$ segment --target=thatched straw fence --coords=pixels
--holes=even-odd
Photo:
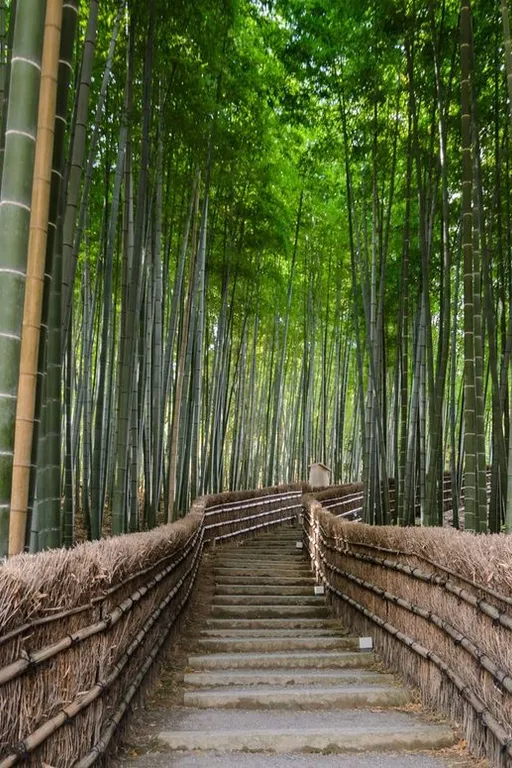
[[[321,503],[324,508],[329,510],[334,516],[348,520],[358,521],[361,519],[363,504],[363,483],[353,483],[353,484],[330,486],[327,490],[313,492],[314,497]]]
[[[460,723],[470,748],[476,755],[485,755],[492,765],[500,768],[512,765],[512,538],[504,535],[475,535],[446,528],[417,528],[373,527],[339,520],[310,495],[303,497],[305,539],[317,578],[324,584],[334,608],[352,628],[361,634],[373,636],[375,647],[388,664],[419,689],[425,703]]]
[[[205,544],[249,536],[260,530],[297,518],[303,486],[297,485],[206,497],[196,500],[186,518],[149,532],[127,535],[79,545],[72,550],[55,550],[33,556],[23,555],[10,559],[0,569],[0,768],[18,765],[85,768],[105,761],[105,755],[119,734],[127,712],[153,678],[163,651],[169,647],[195,582]]]

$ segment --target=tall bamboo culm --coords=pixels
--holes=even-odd
[[[18,0],[14,25],[4,159],[0,197],[0,358],[2,362],[0,369],[0,556],[7,554],[8,545],[14,437],[26,271],[39,99],[43,37],[46,9],[45,0]]]
[[[52,163],[55,127],[56,100],[63,0],[48,0],[46,14],[35,162],[28,254],[27,272],[22,334],[13,467],[9,540],[9,555],[17,554],[24,549],[29,489],[38,363],[38,355],[45,269]]]

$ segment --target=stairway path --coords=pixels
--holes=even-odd
[[[344,766],[382,768],[439,768],[462,763],[447,762],[437,751],[454,744],[453,730],[445,725],[434,724],[406,708],[411,701],[409,692],[390,675],[382,672],[374,653],[360,651],[358,639],[350,635],[339,620],[333,618],[323,596],[315,594],[315,585],[304,553],[296,547],[297,529],[288,526],[233,547],[218,549],[213,558],[215,587],[210,616],[203,629],[197,651],[189,655],[184,678],[183,705],[170,710],[160,719],[157,746],[151,753],[129,762],[142,768],[172,766],[179,768],[280,768],[286,766],[329,768]]]

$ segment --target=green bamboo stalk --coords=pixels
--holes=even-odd
[[[0,358],[2,362],[0,371],[0,556],[7,554],[8,545],[12,466],[21,334],[31,205],[32,182],[34,165],[44,24],[46,9],[46,0],[18,0],[13,38],[4,161],[0,197]]]
[[[62,302],[66,312],[62,318],[67,324],[64,329],[66,334],[69,329],[69,320],[68,297],[72,289],[71,281],[73,276],[72,255],[76,221],[83,165],[85,155],[90,89],[96,44],[99,7],[99,0],[89,0],[89,13],[81,63],[80,78],[77,95],[74,126],[69,164],[67,189],[66,194],[66,207],[63,225],[63,235]]]
[[[15,23],[17,0],[12,0],[10,6],[10,20],[6,46],[2,52],[2,75],[1,73],[2,96],[0,120],[0,180],[3,170],[7,119],[11,63],[11,54],[13,46],[13,39]],[[6,5],[4,1],[3,5],[5,18]]]
[[[129,269],[129,281],[126,299],[126,311],[125,343],[120,351],[120,371],[117,444],[116,449],[116,469],[112,516],[112,532],[118,534],[126,531],[128,523],[129,511],[126,505],[129,471],[130,437],[130,425],[135,426],[132,421],[133,398],[136,392],[137,352],[137,333],[142,293],[142,276],[145,226],[147,210],[147,198],[149,182],[149,145],[151,121],[152,85],[155,9],[154,2],[150,2],[144,69],[143,120],[139,177],[138,181],[136,214],[134,230],[133,261]]]
[[[68,208],[66,224],[66,237],[71,237],[71,230],[72,224],[74,229],[72,243],[65,241],[64,246],[63,257],[67,272],[64,278],[65,288],[63,298],[63,325],[65,334],[69,328],[69,317],[73,295],[73,288],[79,253],[81,245],[89,202],[89,195],[96,158],[101,128],[101,118],[104,108],[108,85],[110,80],[117,39],[119,33],[122,13],[126,0],[122,0],[114,21],[112,32],[95,114],[93,135],[90,140],[85,176],[82,190],[78,218],[76,222],[76,212],[74,205]],[[82,141],[81,133],[75,133],[75,137]],[[85,155],[85,145],[81,150]],[[79,167],[75,166],[75,170],[77,173]],[[75,187],[73,182],[73,195]],[[74,161],[78,160],[77,154]]]
[[[465,478],[464,483],[465,505],[465,526],[467,530],[478,530],[477,468],[476,421],[475,358],[474,323],[474,272],[472,199],[473,195],[473,170],[471,124],[471,55],[470,51],[471,31],[471,8],[469,0],[461,0],[460,31],[461,57],[462,157],[463,175],[462,180],[463,231],[462,244],[464,259],[464,409],[465,431]]]
[[[75,37],[78,19],[78,0],[68,0],[63,7],[61,43],[57,89],[55,132],[47,239],[44,292],[38,367],[38,378],[36,400],[33,456],[28,511],[30,520],[32,515],[36,482],[36,468],[42,469],[46,464],[48,457],[46,432],[47,351],[49,311],[56,312],[58,308],[55,304],[56,295],[52,293],[51,288],[53,279],[60,281],[60,277],[54,275],[54,263],[60,258],[61,246],[62,217],[59,209],[62,204],[61,196],[64,171],[67,127],[68,123],[68,104],[70,92],[69,84],[71,79]],[[34,519],[27,528],[33,528],[31,551],[37,550],[37,523]],[[65,526],[65,542],[68,546],[72,544],[72,526]],[[60,319],[56,319],[60,328]],[[60,434],[56,439],[60,440]]]

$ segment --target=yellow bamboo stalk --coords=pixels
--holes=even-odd
[[[16,418],[9,538],[9,556],[23,552],[25,540],[34,421],[38,356],[44,281],[55,122],[58,68],[62,19],[63,0],[47,0],[37,134],[25,294]]]

